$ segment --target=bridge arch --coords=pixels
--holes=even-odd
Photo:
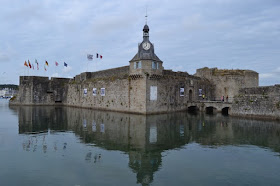
[[[200,109],[196,106],[189,106],[187,110],[188,110],[189,114],[190,113],[196,114],[199,110]]]
[[[231,108],[229,107],[225,107],[223,108],[222,109],[222,115],[227,115],[225,116],[230,115]]]
[[[206,114],[210,114],[211,115],[217,112],[217,108],[216,108],[212,106],[208,106],[210,107],[206,107],[205,110]]]

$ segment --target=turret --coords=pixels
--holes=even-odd
[[[130,63],[130,74],[141,74],[150,75],[154,74],[161,75],[162,73],[163,68],[162,63],[163,63],[157,56],[154,52],[154,46],[149,40],[149,26],[145,23],[143,30],[143,41],[139,44],[138,45],[138,53],[129,61]]]

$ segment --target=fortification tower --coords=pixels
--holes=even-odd
[[[157,56],[154,52],[154,45],[150,42],[149,37],[149,27],[146,23],[143,29],[143,40],[142,42],[138,44],[138,53],[129,61],[130,63],[130,75],[144,75],[144,74],[148,76],[154,74],[158,75],[162,75],[163,68],[162,63],[163,63]]]

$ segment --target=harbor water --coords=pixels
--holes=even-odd
[[[139,115],[66,107],[42,106],[8,106],[8,100],[0,99],[0,185],[74,185],[177,185],[279,185],[280,181],[280,122],[237,118],[218,114],[210,115],[200,113],[194,114],[184,112],[156,115]]]

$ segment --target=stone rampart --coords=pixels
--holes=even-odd
[[[84,72],[80,74],[75,76],[74,79],[76,81],[84,81],[90,79],[98,78],[115,77],[120,77],[124,75],[125,74],[129,74],[129,66],[125,66],[117,68],[116,68],[105,70],[94,72]]]
[[[12,105],[18,105],[16,104],[25,105],[52,105],[56,103],[61,103],[66,100],[65,99],[65,95],[67,94],[67,86],[70,79],[66,78],[51,78],[51,80],[50,81],[48,77],[30,76],[20,76],[20,83],[18,96],[14,100],[10,101],[11,106]]]
[[[80,107],[97,109],[102,110],[122,111],[126,112],[130,112],[130,107],[129,94],[130,82],[128,78],[122,77],[124,78],[115,79],[111,77],[101,78],[90,79],[82,82],[78,82],[70,83],[68,86],[67,100],[66,105]]]
[[[185,76],[187,73],[183,76],[179,72],[178,74],[174,73],[165,76],[157,80],[149,79],[147,81],[147,96],[146,100],[147,104],[147,112],[152,113],[171,112],[183,110],[187,110],[189,102],[195,101],[202,100],[202,98],[199,94],[199,89],[203,89],[203,94],[205,94],[205,98],[209,99],[213,96],[212,93],[212,87],[210,82],[197,77]],[[150,100],[151,91],[151,87],[157,87],[157,100]],[[176,74],[173,77],[172,74]],[[180,91],[183,90],[183,92]]]
[[[222,69],[212,68],[210,69],[206,67],[205,68],[197,69],[196,74],[194,75],[205,78],[211,81],[214,86],[215,84],[214,90],[215,88],[214,93],[216,96],[215,100],[221,100],[221,97],[224,96],[224,100],[227,96],[229,99],[229,101],[232,101],[234,96],[238,94],[239,89],[247,87],[249,88],[258,86],[258,73],[254,71],[250,70],[238,70],[240,69],[234,70]]]
[[[244,88],[240,90],[238,95],[234,97],[234,99],[232,107],[232,115],[243,116],[248,116],[264,118],[276,119],[280,119],[280,85],[276,85],[274,86],[270,86],[251,88]]]

